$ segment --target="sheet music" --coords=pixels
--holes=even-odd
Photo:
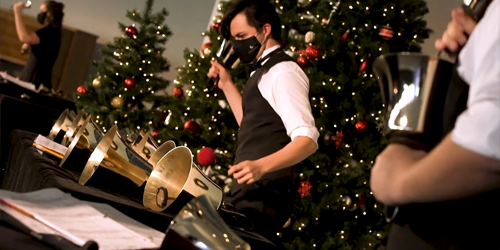
[[[133,231],[150,240],[156,244],[161,245],[165,237],[165,233],[163,233],[147,226],[135,220],[134,220],[120,212],[111,206],[107,204],[84,201],[88,204],[107,216],[128,228]]]
[[[9,81],[10,82],[34,92],[39,93],[39,90],[37,90],[34,84],[29,82],[27,82],[20,80],[19,79],[9,75],[4,71],[0,71],[0,76]]]
[[[102,213],[92,206],[71,196],[57,189],[51,188],[28,193],[17,193],[4,190],[0,190],[0,197],[5,200],[20,207],[25,210],[49,222],[61,230],[77,239],[77,240],[72,239],[66,235],[61,235],[78,245],[82,245],[89,240],[93,240],[97,242],[100,249],[158,249],[162,244],[158,240],[152,241],[140,234],[150,232],[145,229],[139,232],[134,232],[132,228],[137,228],[137,226],[130,222],[128,227],[123,225]],[[23,219],[22,222],[35,227],[31,230],[48,230],[39,232],[54,233],[47,229]],[[2,206],[1,209],[10,214],[9,210]],[[116,211],[116,213],[108,213],[115,215],[120,212]]]
[[[64,156],[66,153],[68,149],[68,148],[47,138],[47,137],[40,135],[38,135],[36,139],[33,141],[37,144],[37,148],[44,147],[56,152]]]

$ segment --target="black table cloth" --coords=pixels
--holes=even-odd
[[[104,168],[99,168],[94,175],[85,186],[78,184],[79,174],[64,168],[60,168],[55,161],[46,155],[42,155],[32,144],[37,134],[21,130],[15,130],[11,133],[10,140],[11,145],[5,171],[5,175],[0,187],[2,189],[17,192],[30,192],[46,188],[57,188],[70,194],[78,199],[109,204],[126,215],[150,227],[162,232],[166,231],[174,215],[152,211],[142,206],[141,193],[143,189],[134,185],[131,181]],[[251,245],[253,249],[276,249],[270,242],[258,235],[233,228],[234,232]],[[5,247],[11,244],[15,244],[20,236],[7,238],[0,237],[0,249],[10,249]],[[15,234],[12,229],[0,224],[0,235],[6,233]],[[37,245],[33,243],[26,243]]]

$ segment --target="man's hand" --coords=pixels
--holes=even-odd
[[[370,186],[377,200],[388,205],[398,205],[401,201],[401,184],[404,183],[404,176],[410,171],[413,164],[425,156],[427,153],[420,150],[414,150],[406,146],[398,144],[390,144],[385,150],[378,155],[374,166],[371,171]]]
[[[207,75],[209,77],[214,78],[219,77],[218,87],[222,90],[228,85],[231,84],[231,77],[227,69],[223,67],[220,63],[214,60],[211,61],[212,66],[209,71]]]
[[[443,51],[447,50],[453,53],[458,52],[460,48],[464,46],[469,36],[472,32],[477,24],[472,18],[465,14],[464,10],[461,8],[457,8],[452,11],[452,21],[449,22],[447,28],[444,32],[442,37],[436,40],[435,44],[435,48],[438,50]]]
[[[263,174],[265,174],[265,170],[258,160],[256,161],[243,161],[236,165],[230,166],[230,168],[228,172],[228,175],[233,175],[233,177],[237,180],[239,184],[250,184],[260,180]]]
[[[21,1],[22,2],[19,2],[15,3],[13,7],[14,11],[14,12],[21,13],[25,6],[25,3]]]

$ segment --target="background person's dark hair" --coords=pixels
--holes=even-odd
[[[274,6],[267,0],[240,0],[229,7],[225,14],[221,24],[221,31],[224,38],[229,39],[231,36],[230,29],[230,25],[235,16],[241,12],[244,11],[246,17],[249,25],[259,30],[268,22],[271,26],[271,37],[280,42],[282,42],[281,35],[281,21],[279,16]]]
[[[51,25],[57,28],[61,28],[64,14],[63,12],[64,6],[62,3],[54,1],[45,1],[44,4],[46,5],[47,11],[47,18],[49,25]]]

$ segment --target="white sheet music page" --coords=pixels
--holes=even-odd
[[[128,217],[111,206],[107,204],[90,202],[86,201],[86,203],[95,208],[102,213],[133,231],[150,240],[159,246],[161,246],[166,234],[156,230]]]
[[[83,245],[82,242],[93,240],[98,243],[100,249],[104,250],[111,249],[158,249],[162,243],[156,243],[107,216],[90,205],[67,194],[58,189],[53,188],[49,188],[27,193],[17,193],[4,190],[0,190],[0,197],[10,203],[16,205],[55,226],[62,236],[78,245]]]
[[[33,141],[37,144],[37,148],[42,147],[44,147],[56,152],[64,156],[66,153],[68,149],[68,147],[62,145],[51,140],[44,136],[40,135],[38,135],[36,139]]]
[[[0,76],[9,81],[10,82],[27,89],[34,92],[39,93],[39,90],[37,90],[34,84],[29,82],[26,82],[12,76],[11,76],[4,71],[0,71]]]

